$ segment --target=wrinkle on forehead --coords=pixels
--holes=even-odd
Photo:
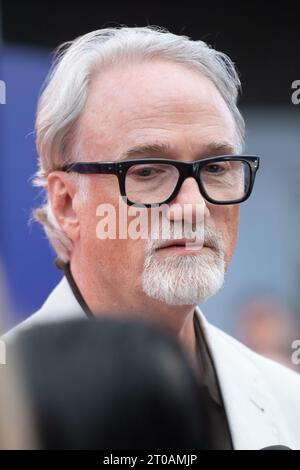
[[[102,75],[94,78],[84,112],[80,120],[78,136],[84,146],[84,154],[89,158],[104,160],[125,151],[127,146],[132,146],[147,143],[147,139],[158,139],[176,145],[176,140],[184,142],[216,139],[235,141],[235,125],[231,114],[225,102],[215,86],[209,79],[198,72],[190,70],[179,64],[157,61],[140,64],[135,64],[122,70],[114,69],[107,71]],[[100,153],[104,158],[99,158]]]

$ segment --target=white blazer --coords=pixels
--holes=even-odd
[[[207,322],[198,307],[196,311],[213,358],[222,394],[231,432],[233,443],[235,449],[248,449],[252,450],[274,445],[284,445],[296,450],[300,450],[300,375],[283,366],[278,364],[255,353],[230,336]],[[42,323],[77,318],[87,318],[72,292],[67,280],[63,278],[49,296],[40,310],[2,337],[3,341],[9,340],[20,331]]]

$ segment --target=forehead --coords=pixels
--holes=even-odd
[[[79,142],[83,145],[86,158],[95,160],[116,159],[130,148],[145,145],[165,144],[176,159],[176,152],[201,152],[201,146],[206,147],[213,142],[228,142],[235,145],[235,125],[230,112],[224,100],[214,84],[203,74],[179,64],[158,60],[153,60],[147,62],[119,65],[97,74],[92,80],[86,105],[80,120],[78,130]]]

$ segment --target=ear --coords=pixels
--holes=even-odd
[[[78,215],[76,211],[75,197],[78,189],[71,175],[61,171],[54,171],[48,175],[48,194],[52,209],[54,215],[58,224],[63,231],[73,242],[79,239],[80,227]]]

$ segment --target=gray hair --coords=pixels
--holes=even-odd
[[[105,68],[124,61],[143,60],[160,58],[179,63],[202,73],[214,83],[228,106],[236,125],[236,143],[237,151],[243,151],[244,121],[237,107],[238,94],[240,90],[240,81],[232,61],[227,55],[214,49],[201,40],[194,41],[185,36],[178,36],[158,27],[121,27],[96,30],[60,46],[38,103],[36,126],[37,149],[40,157],[39,168],[34,181],[34,185],[46,188],[48,174],[52,171],[60,169],[74,158],[77,124],[86,103],[90,84],[95,74],[99,74]],[[47,235],[61,259],[68,262],[71,254],[72,243],[59,227],[53,214],[48,199],[46,204],[35,211],[35,217],[43,225]]]

